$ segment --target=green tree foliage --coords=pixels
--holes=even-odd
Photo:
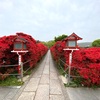
[[[45,42],[43,41],[41,42],[49,48],[51,47],[56,43],[54,42],[60,41],[67,37],[68,36],[64,34],[62,35],[61,35],[57,37],[54,38],[54,40],[52,40]]]
[[[47,42],[49,48],[53,46],[55,43],[55,41],[53,40]]]
[[[94,40],[92,43],[92,46],[95,47],[100,47],[100,39],[96,39],[98,40]]]
[[[68,36],[64,34],[62,35],[61,35],[57,37],[54,38],[55,42],[60,41],[67,37]]]
[[[41,42],[49,48],[52,47],[55,43],[55,41],[53,40],[51,40],[47,42]]]

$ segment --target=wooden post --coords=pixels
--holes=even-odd
[[[69,65],[68,78],[68,86],[70,82],[71,69],[72,59],[72,57],[73,49],[69,55]]]
[[[19,64],[18,69],[18,74],[21,75],[21,65],[22,59],[22,55],[21,55],[18,53],[17,52],[18,56],[18,66]]]

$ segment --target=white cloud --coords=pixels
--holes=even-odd
[[[3,10],[8,10],[12,9],[13,5],[14,4],[10,1],[12,0],[4,0],[0,1],[0,11]]]

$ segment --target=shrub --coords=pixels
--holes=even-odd
[[[13,43],[14,45],[13,40],[16,39],[14,38],[18,36],[27,40],[28,42],[26,44],[28,48],[28,53],[27,53],[24,55],[23,55],[22,59],[23,57],[23,62],[27,61],[28,60],[33,60],[29,62],[28,65],[28,66],[33,67],[36,65],[36,64],[47,51],[48,49],[46,46],[41,43],[37,43],[35,39],[31,36],[27,34],[21,33],[16,33],[16,35],[5,36],[0,38],[0,66],[1,67],[1,65],[5,65],[3,64],[8,65],[8,64],[11,65],[18,64],[18,55],[15,53],[10,52],[13,50]],[[12,72],[13,71],[8,71],[8,68],[1,68],[0,69],[0,79],[4,79],[1,77],[3,77],[2,73],[8,73],[8,74]],[[13,67],[14,71],[18,69],[19,68],[14,67],[14,69]],[[11,66],[10,68],[12,68]]]
[[[72,72],[74,68],[74,72],[76,70],[79,75],[83,80],[81,84],[84,84],[86,86],[93,86],[97,85],[95,86],[100,86],[100,48],[90,48],[86,49],[80,49],[79,51],[75,51],[73,54],[72,66],[75,66],[73,67],[72,68]]]
[[[78,81],[85,86],[89,86],[87,87],[94,86],[100,86],[100,48],[85,48],[84,50],[84,48],[73,52],[72,62],[71,69],[71,75],[78,76],[80,76],[80,78],[74,78],[74,81],[78,82]],[[53,47],[51,47],[51,51],[53,56],[56,61],[60,60],[59,59],[59,58],[64,59],[67,65],[69,65],[69,53],[72,51],[68,50],[70,51],[64,51],[63,49],[65,48],[65,44],[63,40],[63,43],[62,41],[58,41],[58,43],[57,41]],[[68,66],[65,65],[65,70]]]

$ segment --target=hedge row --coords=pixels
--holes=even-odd
[[[16,35],[12,35],[8,36],[0,37],[0,65],[5,65],[3,64],[8,65],[13,65],[18,64],[18,55],[15,53],[10,52],[13,50],[13,43],[14,45],[13,41],[17,36],[18,38],[18,36],[27,40],[28,42],[26,44],[28,48],[28,54],[27,52],[24,56],[23,54],[23,62],[24,62],[28,60],[33,60],[28,63],[27,62],[27,66],[34,67],[39,60],[44,56],[48,49],[45,45],[40,42],[38,42],[33,38],[29,35],[22,33],[16,33]],[[8,70],[7,72],[7,68],[0,68],[0,77],[1,77],[0,79],[4,79],[3,78],[2,74],[5,73],[7,74]],[[17,68],[13,67],[15,68],[13,69],[19,69]],[[13,71],[9,71],[9,73],[11,72]]]
[[[71,69],[71,75],[78,76],[80,76],[80,78],[74,78],[75,81],[79,82],[79,84],[90,87],[91,86],[100,86],[100,48],[81,48],[78,50],[73,52],[72,62]],[[69,53],[72,51],[66,51],[62,50],[65,48],[65,42],[63,41],[58,41],[58,43],[57,41],[53,47],[51,47],[51,51],[53,56],[56,61],[58,61],[59,58],[63,59],[65,61],[68,66],[69,64]],[[65,66],[65,70],[67,68],[66,64]]]

